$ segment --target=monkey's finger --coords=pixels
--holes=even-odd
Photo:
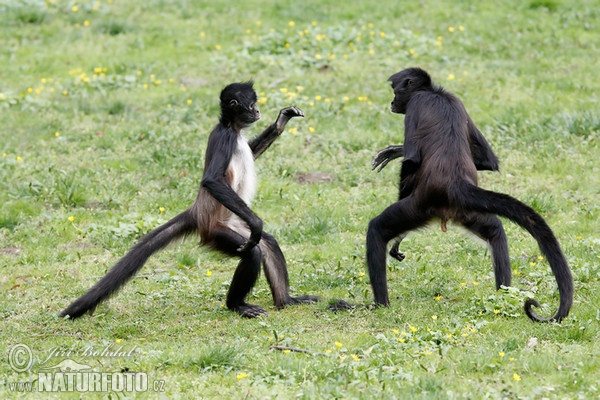
[[[246,252],[250,250],[254,247],[256,246],[257,242],[256,242],[252,240],[248,240],[237,249],[238,254],[239,253],[243,253]]]
[[[384,152],[380,152],[378,153],[377,153],[372,162],[372,170],[375,170],[379,165],[383,163],[381,167],[378,172],[380,172],[390,160],[387,156],[386,154],[381,154]]]
[[[282,113],[289,118],[296,117],[304,117],[305,115],[303,111],[299,108],[294,106],[292,107],[287,107],[281,110],[281,114]]]
[[[386,159],[385,159],[379,168],[377,172],[381,172],[386,166],[389,163],[390,159],[388,158]]]

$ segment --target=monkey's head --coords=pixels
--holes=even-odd
[[[253,88],[253,81],[247,81],[249,82],[235,83],[230,84],[223,89],[220,95],[221,118],[221,122],[226,125],[230,125],[241,128],[247,127],[260,119],[260,112],[256,105],[257,99],[257,95]]]
[[[425,70],[416,67],[405,69],[395,74],[394,74],[388,79],[394,92],[394,98],[390,107],[392,112],[403,114],[406,112],[407,105],[413,93],[422,90],[432,90],[433,88],[431,78]]]

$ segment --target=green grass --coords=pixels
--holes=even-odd
[[[597,227],[600,211],[598,38],[600,14],[598,1],[398,2],[350,2],[306,0],[302,2],[108,1],[38,1],[0,0],[0,250],[0,350],[6,356],[14,344],[28,344],[35,358],[29,374],[13,371],[6,357],[0,362],[1,397],[17,397],[8,385],[36,380],[39,372],[68,358],[102,372],[142,372],[164,383],[165,392],[150,395],[167,398],[595,398],[599,396],[600,240]],[[560,325],[533,324],[522,312],[522,300],[530,292],[545,306],[542,315],[552,315],[558,302],[555,280],[531,236],[507,221],[515,288],[495,292],[489,251],[453,226],[444,234],[435,226],[410,235],[402,246],[408,257],[401,263],[388,260],[391,308],[333,313],[327,310],[328,299],[341,298],[360,303],[373,302],[364,260],[366,224],[396,198],[398,162],[378,174],[369,170],[373,152],[403,139],[403,117],[388,112],[392,94],[386,78],[408,65],[425,67],[438,83],[459,95],[502,161],[501,173],[480,173],[481,186],[519,197],[544,215],[560,241],[574,274],[576,293],[571,315]],[[224,308],[224,299],[236,263],[186,241],[157,254],[122,291],[92,315],[73,322],[57,319],[57,313],[94,283],[143,235],[187,207],[194,200],[201,174],[207,135],[218,119],[218,91],[229,82],[254,79],[262,103],[263,118],[250,132],[256,134],[276,118],[279,108],[293,104],[303,108],[307,118],[293,120],[280,140],[257,162],[260,184],[254,207],[286,253],[293,294],[320,294],[324,302],[276,311],[262,276],[249,301],[267,308],[269,317],[245,321]],[[122,346],[132,357],[89,356],[83,351]],[[325,182],[301,183],[298,177],[315,172],[328,174]],[[275,345],[309,352],[272,350]],[[48,398],[47,394],[31,394],[27,397]]]

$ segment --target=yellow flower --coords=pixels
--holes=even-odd
[[[436,301],[440,301],[442,298],[442,296],[443,295],[439,294],[435,296],[434,299]]]
[[[116,339],[115,342],[118,343],[116,344],[121,343],[122,339]]]
[[[330,354],[332,351],[330,349],[326,349],[325,352],[326,354]]]
[[[67,96],[69,92],[67,91],[69,90],[63,90],[62,93],[63,95]]]
[[[448,27],[448,31],[451,32],[451,33],[455,31],[455,28],[453,26],[449,26],[451,27]]]
[[[455,79],[455,75],[453,74],[449,74],[448,76],[448,80],[453,80]]]
[[[248,375],[245,373],[239,373],[241,374],[237,374],[237,376],[236,376],[238,380],[240,380],[246,378]]]
[[[540,261],[543,260],[543,256],[539,255],[538,255],[537,259]]]
[[[315,131],[314,127],[309,127],[308,129],[310,133],[314,133]]]
[[[405,339],[401,337],[400,337],[396,340],[400,343],[404,343],[405,341]]]
[[[464,29],[464,26],[461,25],[457,28],[461,31],[464,31],[465,27]]]
[[[499,351],[501,352],[498,352],[499,357],[501,357],[501,358],[505,356],[505,353],[503,351]]]
[[[289,21],[288,24],[288,26],[293,27],[295,26],[295,22],[293,21]]]
[[[216,46],[215,44],[215,49],[218,51],[222,49],[222,46],[218,44]]]
[[[337,342],[337,341],[333,344],[335,344],[335,346],[339,348],[343,347],[343,344],[341,342]]]
[[[418,331],[418,328],[415,327],[411,325],[409,325],[409,329],[414,333]]]
[[[159,212],[163,213],[164,211],[165,213],[165,208],[163,207],[159,207]]]
[[[494,308],[493,313],[496,315],[500,313],[500,310],[496,309],[495,310]]]
[[[577,235],[576,238],[578,240],[582,240],[583,237],[581,235]]]
[[[16,161],[18,162],[22,162],[23,161],[22,157],[18,156],[17,155]]]
[[[432,318],[435,322],[438,318],[438,316],[437,315],[433,315]]]
[[[61,134],[57,131],[56,133],[55,131],[55,137],[59,137],[60,135]]]
[[[188,99],[187,102],[188,105],[191,105],[193,101],[191,100],[193,99]]]
[[[291,352],[289,349],[287,349],[283,351],[285,355],[286,354],[287,354]]]
[[[312,21],[311,24],[314,28],[315,27],[317,26],[317,22],[316,21]]]
[[[290,48],[291,47],[290,43],[285,43],[284,47],[286,48]]]
[[[297,132],[297,128],[295,127],[291,127],[293,128],[289,128],[289,133],[292,134],[296,134]]]
[[[206,276],[208,277],[212,276],[212,272],[211,270],[207,270],[206,272]]]
[[[78,10],[78,6],[75,5],[71,7],[72,12],[77,12]]]
[[[68,219],[70,222],[73,222],[75,218],[73,217],[75,216],[69,216]]]
[[[535,262],[531,262],[529,263],[530,267],[533,267],[537,264]]]
[[[318,95],[316,97],[315,95],[315,100],[320,101],[322,98],[322,96]]]
[[[512,377],[513,377],[514,380],[518,382],[519,381],[521,381],[521,376],[516,373],[514,373]]]
[[[265,97],[260,97],[257,102],[260,104],[258,105],[263,105],[265,102],[266,104],[267,98]]]
[[[315,57],[315,59],[320,60],[322,59],[322,56],[320,54],[316,54]]]
[[[352,359],[356,362],[359,362],[360,360],[360,359],[357,355],[353,354],[351,355]]]

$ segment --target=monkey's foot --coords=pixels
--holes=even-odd
[[[343,300],[339,299],[335,299],[331,301],[329,305],[329,309],[332,311],[344,311],[354,309],[356,306]]]
[[[232,309],[232,310],[237,312],[243,317],[249,318],[253,318],[261,316],[266,316],[267,314],[266,310],[258,306],[250,304],[243,304],[239,306]]]
[[[290,302],[287,304],[292,304],[311,303],[315,303],[321,300],[321,298],[317,296],[309,295],[303,295],[305,296],[292,297],[290,298]]]
[[[393,249],[391,249],[389,253],[390,256],[401,262],[405,259],[405,255],[402,253]]]

